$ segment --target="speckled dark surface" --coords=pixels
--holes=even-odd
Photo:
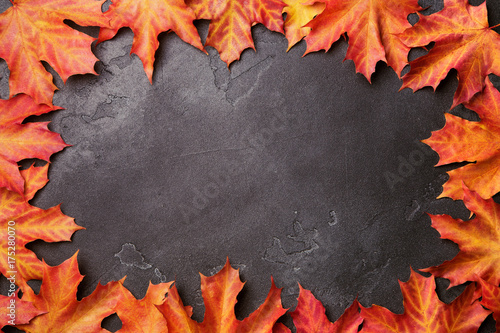
[[[449,214],[466,219],[468,214],[461,202],[436,198],[447,178],[444,168],[433,168],[439,157],[429,147],[419,142],[444,125],[444,113],[449,109],[457,82],[452,72],[434,94],[429,87],[415,93],[408,89],[398,92],[401,83],[393,71],[380,62],[370,85],[350,61],[342,62],[348,43],[338,41],[329,52],[302,56],[305,50],[304,41],[286,53],[287,43],[283,35],[270,32],[260,25],[252,28],[257,51],[248,50],[228,70],[215,51],[209,48],[209,57],[172,34],[161,34],[153,85],[148,82],[138,57],[129,55],[133,33],[124,28],[115,39],[96,46],[95,53],[101,61],[95,68],[100,75],[72,76],[64,87],[59,79],[55,79],[61,90],[55,94],[54,103],[66,109],[44,118],[52,120],[51,127],[73,146],[53,156],[48,183],[32,203],[44,209],[62,202],[62,210],[87,230],[76,232],[71,243],[49,244],[39,241],[30,246],[52,266],[60,263],[79,250],[80,270],[85,276],[79,295],[89,295],[99,281],[104,283],[128,275],[125,284],[137,297],[143,297],[150,279],[155,283],[175,280],[185,303],[194,306],[195,318],[202,320],[203,311],[198,272],[208,275],[217,272],[228,257],[247,282],[236,309],[240,319],[255,309],[265,298],[273,276],[278,286],[283,288],[284,306],[295,307],[299,281],[322,301],[331,320],[336,320],[357,295],[364,307],[376,303],[402,313],[402,299],[397,280],[408,280],[411,266],[415,269],[436,265],[458,253],[457,245],[440,239],[425,212]],[[7,65],[0,59],[0,98],[8,97]],[[445,292],[446,280],[437,280],[443,301],[451,301],[463,288],[458,287]],[[500,23],[500,3],[488,0],[491,25]],[[434,5],[430,10],[439,10],[439,1],[421,1],[423,6]],[[197,22],[201,35],[206,36],[208,22]],[[386,178],[390,172],[402,180],[392,185]],[[116,318],[105,323],[111,329],[120,327]],[[0,0],[0,12],[10,6],[8,0]],[[452,111],[470,117],[462,106]],[[494,328],[490,320],[483,333]]]

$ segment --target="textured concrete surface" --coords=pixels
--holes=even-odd
[[[71,243],[49,244],[39,241],[30,246],[51,265],[59,264],[79,249],[80,270],[85,276],[79,296],[89,295],[98,283],[127,277],[125,284],[137,297],[143,297],[150,279],[155,283],[175,280],[185,303],[194,306],[195,318],[202,320],[203,310],[198,271],[208,276],[223,267],[227,256],[247,282],[236,309],[241,319],[263,302],[270,286],[270,275],[283,290],[283,305],[293,308],[298,292],[297,281],[310,290],[325,304],[330,320],[336,320],[357,295],[364,307],[375,303],[402,313],[402,300],[397,279],[407,281],[411,270],[436,265],[454,256],[459,250],[452,242],[440,240],[425,212],[449,214],[466,219],[468,214],[461,202],[435,199],[447,178],[445,168],[433,168],[439,157],[430,148],[419,142],[444,125],[444,114],[450,107],[457,82],[452,72],[434,94],[429,87],[415,93],[407,89],[398,93],[401,83],[393,71],[380,62],[370,84],[356,71],[352,61],[342,62],[348,43],[336,42],[330,51],[301,57],[305,50],[303,41],[286,54],[286,38],[257,25],[252,29],[257,51],[248,50],[228,69],[212,48],[208,56],[181,41],[175,34],[161,34],[153,85],[148,82],[138,57],[129,55],[133,33],[123,28],[115,39],[94,47],[100,61],[95,67],[100,76],[82,75],[70,78],[65,87],[57,77],[56,82],[61,89],[55,96],[54,103],[66,109],[44,118],[52,120],[51,128],[73,146],[54,156],[50,170],[50,182],[36,197],[33,204],[45,208],[62,203],[62,210],[87,229],[76,233]],[[0,60],[0,98],[8,97],[8,67]],[[438,279],[441,298],[450,302],[463,288],[447,290],[445,280]],[[500,23],[500,3],[488,0],[491,25]],[[422,1],[422,5],[438,11],[439,1]],[[470,118],[475,116],[461,106],[452,111]],[[206,37],[208,22],[197,22],[201,34]],[[114,329],[120,326],[116,318],[105,324]],[[0,0],[0,12],[9,6],[8,0]],[[397,175],[398,183],[386,180]],[[491,77],[499,88],[499,78]],[[95,35],[95,29],[85,30]]]

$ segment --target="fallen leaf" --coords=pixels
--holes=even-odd
[[[257,23],[261,23],[272,31],[283,33],[283,25],[282,12],[285,5],[281,0],[186,0],[186,4],[193,9],[198,19],[205,19],[210,20],[209,30],[206,42],[206,46],[212,46],[218,51],[222,60],[228,65],[234,61],[239,59],[243,50],[249,48],[255,49],[251,33],[251,27]]]
[[[428,16],[420,16],[419,22],[398,36],[408,47],[424,47],[432,42],[436,43],[427,55],[418,58],[410,63],[411,69],[403,78],[403,84],[402,89],[408,87],[415,91],[425,86],[431,86],[435,89],[452,68],[458,71],[458,87],[453,100],[452,108],[471,99],[477,93],[483,89],[487,75],[493,73],[500,76],[500,35],[489,27],[486,1],[477,7],[469,4],[468,0],[444,0],[444,10]]]
[[[486,200],[481,198],[479,194],[464,187],[463,201],[466,206],[475,216],[472,220],[466,221],[455,219],[448,215],[431,215],[432,225],[440,234],[442,239],[448,239],[458,244],[460,251],[452,260],[446,261],[438,266],[422,269],[422,271],[430,273],[438,277],[443,277],[450,280],[450,288],[468,281],[475,281],[479,278],[496,285],[500,284],[500,236],[497,231],[500,226],[500,206],[491,199]]]
[[[3,235],[10,235],[0,238],[0,272],[8,278],[15,271],[16,282],[24,291],[26,287],[26,281],[33,279],[41,279],[43,275],[43,265],[34,252],[27,249],[26,244],[39,239],[48,242],[70,241],[71,237],[74,232],[83,228],[75,224],[73,219],[63,214],[58,206],[45,210],[32,206],[28,202],[39,189],[44,186],[47,181],[47,175],[48,165],[41,167],[32,166],[28,169],[20,172],[26,181],[26,191],[24,196],[0,187],[0,209],[1,231]]]
[[[131,0],[115,0],[109,9],[105,14],[110,21],[111,28],[102,28],[99,34],[98,43],[113,38],[122,27],[130,27],[134,33],[134,37],[131,52],[137,55],[141,60],[148,78],[152,82],[153,71],[154,67],[155,53],[159,45],[158,36],[161,32],[172,31],[176,33],[181,39],[203,51],[204,49],[197,31],[193,23],[196,17],[191,9],[185,4],[184,0],[145,0],[141,1]]]
[[[399,76],[401,72],[408,62],[407,58],[410,48],[403,44],[396,35],[411,27],[407,19],[408,15],[421,9],[416,0],[326,0],[326,9],[306,26],[313,30],[306,37],[307,47],[306,54],[321,50],[329,50],[332,44],[336,41],[346,32],[349,37],[349,46],[345,57],[354,61],[357,72],[361,73],[370,81],[378,61],[383,61],[393,68]],[[305,4],[312,4],[314,0],[311,0]]]
[[[166,301],[158,307],[167,320],[169,332],[235,332],[239,333],[248,332],[271,332],[278,318],[287,311],[281,307],[281,289],[277,289],[273,281],[270,292],[263,304],[248,317],[241,321],[236,318],[234,308],[237,301],[237,296],[245,284],[240,281],[238,270],[233,269],[227,261],[223,269],[213,276],[209,277],[201,275],[201,289],[205,307],[205,313],[203,322],[199,323],[191,319],[192,309],[184,306],[174,285],[170,290]]]
[[[150,284],[145,296],[142,300],[137,300],[126,288],[122,288],[122,300],[116,304],[116,312],[122,323],[122,328],[116,332],[123,333],[164,333],[168,332],[167,322],[162,313],[158,310],[157,306],[161,305],[165,301],[165,297],[173,282],[168,283],[161,283],[157,285]]]
[[[64,82],[73,74],[95,73],[94,64],[98,60],[91,52],[91,44],[95,39],[66,25],[63,20],[71,20],[82,26],[107,26],[108,22],[100,10],[104,1],[74,0],[11,0],[12,6],[0,15],[0,58],[5,59],[10,70],[9,86],[11,98],[20,93],[25,93],[33,97],[36,103],[51,105],[54,92],[57,88],[52,81],[52,75],[42,66],[42,61],[47,62],[60,76]]]
[[[272,333],[291,333],[291,330],[283,324],[281,323],[276,323],[274,327],[273,328]]]
[[[496,322],[496,331],[500,333],[500,288],[496,285],[491,284],[479,278],[479,280],[481,287],[481,291],[482,297],[481,304],[486,308],[493,312],[493,317]]]
[[[310,4],[305,2],[305,0],[282,0],[286,5],[282,11],[287,14],[284,24],[285,35],[288,41],[288,47],[287,51],[306,36],[308,35],[312,28],[306,26],[311,20],[325,9],[325,3],[320,1]]]
[[[30,302],[18,298],[18,292],[11,292],[9,288],[9,292],[8,296],[0,295],[0,309],[1,307],[0,316],[0,328],[8,325],[12,326],[29,323],[33,318],[46,312],[38,309]]]
[[[368,308],[361,307],[361,317],[364,319],[362,333],[396,332],[401,333],[468,333],[476,332],[481,324],[490,312],[486,310],[480,305],[474,284],[470,284],[461,295],[450,304],[442,303],[435,292],[436,287],[434,277],[426,278],[412,270],[409,281],[405,283],[400,282],[400,286],[403,296],[403,302],[405,310],[404,314],[396,314],[383,307],[375,305]]]
[[[175,285],[173,285],[169,291],[168,296],[165,302],[160,306],[158,308],[165,318],[167,322],[168,330],[175,332],[185,332],[190,333],[201,332],[200,324],[195,321],[191,319],[192,313],[192,308],[184,306]]]
[[[22,123],[26,118],[33,115],[40,115],[58,109],[57,108],[36,104],[31,97],[22,94],[8,100],[0,100],[0,187],[5,187],[20,194],[25,193],[24,180],[21,176],[17,162],[29,158],[36,158],[48,161],[53,153],[57,152],[68,146],[61,138],[59,134],[50,131],[47,127],[48,122],[34,122]]]
[[[443,185],[443,192],[438,198],[449,197],[459,201],[463,196],[463,183],[470,189],[478,193],[484,198],[490,198],[500,190],[500,95],[487,77],[485,90],[476,96],[469,102],[463,105],[476,112],[481,117],[481,122],[472,122],[450,114],[445,114],[446,124],[441,130],[433,132],[431,137],[423,141],[439,154],[440,158],[437,166],[467,161],[472,163],[448,172],[450,179]]]
[[[78,301],[76,296],[78,287],[83,278],[78,269],[77,253],[57,267],[51,267],[43,262],[43,277],[39,294],[35,295],[31,289],[27,290],[22,298],[33,303],[39,309],[48,313],[37,316],[26,325],[19,325],[18,328],[28,333],[89,332],[110,332],[100,327],[104,318],[114,313],[116,305],[123,300],[123,280],[111,282],[105,285],[98,285],[95,291],[90,295]]]
[[[316,299],[310,291],[303,288],[299,285],[300,290],[297,307],[294,311],[290,313],[298,333],[304,332],[311,333],[315,332],[344,333],[356,333],[363,320],[359,313],[359,304],[356,299],[351,306],[345,310],[344,314],[334,323],[329,321],[325,313],[325,309],[321,302]]]

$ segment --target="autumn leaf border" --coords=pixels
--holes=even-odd
[[[319,301],[315,299],[313,295],[307,290],[300,287],[299,303],[296,309],[291,314],[296,326],[299,330],[299,332],[305,332],[311,330],[313,325],[317,329],[326,331],[357,332],[361,323],[365,320],[367,325],[364,325],[362,332],[371,332],[370,325],[376,325],[375,323],[370,321],[371,316],[370,311],[381,310],[387,318],[392,317],[380,307],[364,308],[355,300],[351,306],[346,311],[342,317],[334,325],[329,321],[324,313],[324,308]],[[114,287],[112,288],[119,288],[113,291],[113,297],[129,298],[132,297],[134,301],[132,302],[137,302],[138,307],[148,305],[150,310],[157,306],[158,311],[163,314],[167,323],[173,320],[174,324],[177,325],[179,320],[184,320],[188,326],[193,327],[193,332],[203,332],[206,326],[201,326],[197,328],[197,324],[189,321],[191,314],[189,308],[184,306],[178,297],[175,287],[171,284],[162,287],[157,290],[151,291],[156,293],[155,300],[146,300],[146,305],[137,300],[127,293],[128,291],[120,289],[120,291],[117,290],[122,287],[123,280],[119,281],[112,282],[110,286],[101,286],[97,288],[104,288],[102,289]],[[500,306],[492,301],[492,298],[496,297],[498,302],[500,291],[497,290],[499,286],[493,285],[489,285],[478,276],[475,280],[477,287],[474,284],[466,290],[467,296],[462,297],[467,297],[469,305],[475,304],[475,309],[469,311],[474,311],[475,315],[477,315],[477,327],[481,323],[485,316],[491,312],[485,310],[481,311],[481,309],[477,303],[481,295],[481,290],[488,291],[487,298],[480,302],[485,307],[495,312],[494,317],[499,318],[496,306],[500,309]],[[43,304],[44,301],[42,296],[34,294],[27,285],[23,285],[22,290],[25,295],[22,299],[18,299],[29,314],[27,317],[23,317],[19,327],[30,331],[28,321],[29,323],[31,318],[36,318],[32,321],[36,321],[44,316],[46,316],[49,309],[37,304]],[[76,260],[76,256],[75,256],[56,268],[52,268],[44,263],[42,264],[44,268],[44,278],[41,284],[48,283],[50,279],[46,278],[46,274],[50,275],[53,272],[59,272],[56,274],[67,274],[70,266],[74,271],[77,266]],[[269,325],[259,331],[263,331],[269,332],[272,330],[275,332],[289,332],[289,329],[282,324],[273,325],[279,317],[284,313],[285,309],[282,310],[281,303],[277,304],[275,295],[275,303],[274,308],[276,312],[268,322],[273,324],[269,326]],[[417,281],[424,281],[422,283],[432,286],[430,278],[425,279],[421,276],[412,271],[412,276],[407,284],[414,283],[420,283]],[[231,269],[228,260],[224,269],[214,276],[219,276],[219,274],[232,274],[233,278],[237,279],[237,271]],[[112,302],[106,305],[109,307],[108,312],[112,310],[112,313],[120,311],[116,301],[110,301]],[[66,287],[70,280],[61,280],[61,285],[53,287],[62,289]],[[273,293],[277,294],[279,299],[279,290],[274,286],[271,288],[270,295]],[[130,322],[134,318],[120,317],[124,323]],[[177,313],[180,317],[174,320],[169,311]],[[300,25],[298,27],[304,35],[303,37],[308,33],[308,29],[304,30]],[[305,2],[304,5],[317,6],[317,2]],[[77,273],[72,275],[76,278],[76,284],[77,286],[80,278]],[[138,315],[140,314],[129,311],[123,311],[125,315],[132,313],[133,314]],[[5,296],[0,296],[0,304],[5,301]],[[426,290],[432,294],[434,290],[428,287]],[[311,11],[315,15],[319,14],[317,9]],[[236,281],[237,289],[243,287]],[[29,194],[24,200],[27,202],[30,198]],[[402,287],[403,293],[406,287],[402,283]],[[0,319],[0,324],[8,324]],[[399,331],[399,329],[395,323],[395,331]],[[112,292],[106,295],[111,299]],[[17,192],[22,195],[18,185]],[[165,296],[168,292],[168,297],[161,297],[161,293]],[[267,314],[260,312],[255,316]],[[289,4],[291,0],[283,0],[288,4]],[[291,42],[290,48],[296,41]],[[248,326],[248,323],[241,326],[243,327]],[[202,49],[201,45],[197,45],[197,47]],[[399,317],[394,317],[397,322]],[[1,190],[7,191],[7,189],[3,188]],[[313,321],[309,320],[312,318],[316,319]],[[94,328],[90,331],[97,330],[98,329]],[[211,279],[209,276],[206,281]],[[390,328],[387,325],[383,327]],[[442,310],[445,311],[453,311],[451,310]],[[465,101],[462,103],[466,103],[469,101]],[[44,159],[48,160],[48,156]],[[105,297],[103,301],[107,301]],[[457,302],[461,302],[457,298]],[[275,314],[279,312],[279,316]],[[295,39],[298,39],[295,34]],[[294,10],[301,10],[300,8]],[[20,161],[13,161],[16,163]],[[20,178],[17,174],[16,177]],[[16,1],[10,1],[14,3]],[[34,308],[32,304],[35,304]],[[176,309],[175,311],[171,309]]]

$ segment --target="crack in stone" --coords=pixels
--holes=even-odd
[[[157,280],[153,283],[163,283],[167,282],[167,277],[161,272],[159,268],[155,267],[146,261],[142,253],[136,249],[135,245],[131,243],[126,243],[122,245],[122,249],[117,253],[114,256],[119,258],[121,264],[130,267],[134,267],[138,268],[142,270],[146,270],[153,269],[153,276],[150,280]]]
[[[263,259],[270,262],[275,263],[286,264],[296,266],[297,262],[305,256],[319,249],[319,245],[316,241],[318,237],[319,233],[317,229],[304,229],[299,221],[295,220],[293,224],[294,234],[287,235],[287,238],[293,240],[295,244],[302,244],[301,249],[287,251],[283,246],[281,239],[277,237],[273,237],[273,245],[265,250]]]
[[[153,267],[151,264],[145,262],[143,255],[137,250],[134,244],[130,243],[124,243],[122,247],[121,251],[115,254],[115,257],[118,257],[121,263],[122,264],[128,266],[133,266],[145,270]]]
[[[167,282],[167,280],[166,276],[162,274],[160,270],[157,268],[155,268],[154,271],[155,276],[159,279],[161,283],[163,283]]]
[[[333,226],[337,225],[339,221],[336,212],[333,210],[332,209],[329,213],[330,219],[328,222],[328,225],[332,227]]]
[[[269,68],[271,61],[274,57],[270,55],[258,61],[236,75],[228,69],[227,65],[221,60],[216,50],[209,49],[209,62],[214,78],[214,85],[225,93],[225,100],[233,106],[242,98],[250,94],[258,84],[262,72]],[[245,74],[257,68],[260,68],[256,76],[255,80],[253,80],[251,86],[242,90],[244,91],[235,91],[235,87],[234,83]]]
[[[118,102],[129,99],[129,96],[121,96],[109,94],[107,100],[99,104],[96,109],[92,116],[84,115],[81,116],[84,121],[88,123],[99,120],[105,118],[115,118],[115,114],[116,112],[114,106],[113,108],[113,103]]]
[[[422,213],[419,214],[420,210],[421,210],[421,206],[417,200],[413,200],[411,206],[407,206],[407,215],[406,220],[409,221],[413,221],[417,219]]]

